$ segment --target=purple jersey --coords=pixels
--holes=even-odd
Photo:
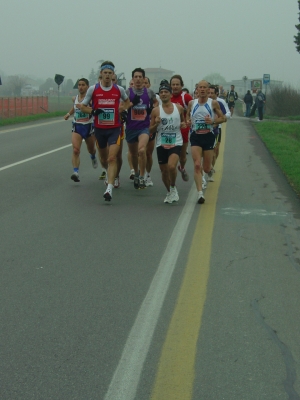
[[[140,103],[130,108],[128,112],[128,117],[126,125],[126,129],[130,129],[130,130],[134,129],[138,130],[146,128],[149,128],[150,122],[150,118],[147,111],[150,106],[150,99],[148,93],[147,88],[143,88],[143,93],[140,97]],[[136,95],[132,89],[133,88],[129,88],[129,98],[131,103]]]

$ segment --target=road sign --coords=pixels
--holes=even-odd
[[[270,83],[270,74],[264,74],[263,77],[263,84],[266,85]]]
[[[57,74],[56,74],[54,79],[57,85],[60,86],[64,79],[64,76]]]

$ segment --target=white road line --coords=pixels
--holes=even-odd
[[[9,129],[1,130],[0,131],[0,135],[5,133],[12,132],[16,131],[29,129],[38,127],[42,126],[49,125],[56,123],[66,122],[65,120],[61,119],[59,120],[57,120],[49,122],[37,124],[30,125],[19,127]]]
[[[23,160],[0,168],[0,171],[2,171],[6,169],[11,168],[15,166],[19,165],[32,160],[42,157],[55,152],[62,150],[71,146],[73,145],[71,144],[64,146],[53,150],[45,153],[40,154],[36,156]]]
[[[155,328],[157,324],[160,313],[176,264],[196,203],[197,193],[193,184],[185,205],[181,213],[161,260],[156,273],[153,279],[147,294],[141,306],[133,326],[127,339],[122,355],[107,392],[104,400],[134,400],[145,360],[150,346]]]

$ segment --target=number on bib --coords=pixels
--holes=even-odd
[[[206,122],[200,121],[196,121],[194,125],[194,129],[197,134],[201,134],[210,132],[211,130],[211,125],[204,123]]]
[[[75,114],[75,121],[78,123],[86,122],[89,121],[90,117],[89,119],[89,114],[84,113],[80,111],[76,111]]]
[[[109,109],[105,108],[107,109],[102,109],[103,112],[100,113],[98,117],[99,124],[104,125],[113,125],[115,120],[115,110],[113,109]]]
[[[168,149],[174,147],[175,147],[176,143],[176,133],[162,133],[161,136],[161,141],[162,147],[166,148],[164,149]]]
[[[131,119],[134,121],[143,121],[145,120],[147,116],[146,107],[145,105],[140,105],[142,106],[135,106],[131,108]]]

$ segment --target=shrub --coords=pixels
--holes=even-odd
[[[300,93],[289,85],[284,86],[271,88],[271,92],[267,98],[267,102],[268,114],[280,117],[295,116],[300,114]]]

